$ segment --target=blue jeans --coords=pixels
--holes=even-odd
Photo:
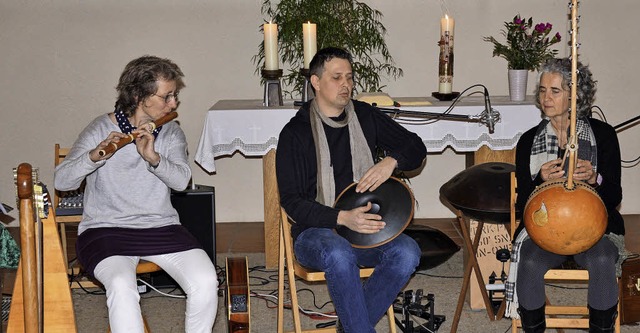
[[[298,262],[306,267],[325,272],[329,293],[340,321],[346,333],[355,332],[375,332],[375,326],[404,287],[420,262],[421,251],[416,242],[409,236],[401,234],[393,240],[378,247],[366,249],[353,248],[349,242],[331,229],[325,228],[311,228],[302,232],[297,238],[294,245],[294,249]],[[375,267],[374,272],[366,281],[362,282],[359,276],[359,267]]]

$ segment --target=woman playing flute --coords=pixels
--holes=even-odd
[[[85,270],[103,284],[106,292],[111,332],[144,332],[136,280],[136,267],[140,259],[156,263],[180,285],[187,295],[185,332],[211,332],[217,309],[217,280],[215,267],[196,239],[180,223],[178,213],[170,203],[170,190],[185,190],[192,174],[187,159],[187,145],[185,135],[176,122],[170,122],[158,128],[148,125],[178,108],[178,93],[184,87],[182,70],[170,60],[151,56],[144,56],[129,62],[121,75],[117,89],[118,95],[114,112],[98,116],[79,135],[68,155],[55,171],[55,188],[62,191],[75,190],[86,180],[83,217],[78,228],[77,251],[79,260]],[[134,142],[110,153],[99,153],[111,144],[125,139],[131,133],[135,138]]]

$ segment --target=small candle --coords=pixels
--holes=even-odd
[[[452,93],[453,67],[453,47],[454,37],[453,39],[455,23],[454,19],[446,15],[440,21],[440,39],[439,44],[440,48],[439,59],[439,87],[438,92],[444,94],[448,94]]]
[[[308,69],[311,61],[313,57],[317,52],[316,29],[316,24],[308,22],[303,24],[303,35],[304,57],[304,69]]]
[[[266,70],[279,70],[278,47],[278,25],[270,22],[263,25],[264,35],[264,43],[265,65]]]

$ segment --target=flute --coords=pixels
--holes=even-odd
[[[99,156],[104,156],[113,153],[122,147],[134,141],[135,137],[131,134],[128,134],[128,136],[119,140],[118,142],[112,142],[106,147],[98,152]],[[176,118],[177,118],[178,114],[177,112],[171,112],[166,115],[154,121],[147,124],[150,128],[149,132],[153,132],[156,128],[163,125]]]

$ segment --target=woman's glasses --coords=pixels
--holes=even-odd
[[[164,100],[165,104],[168,104],[171,100],[172,98],[177,104],[178,100],[179,102],[178,93],[171,93],[164,96],[153,94],[151,95],[156,96],[161,98]]]

